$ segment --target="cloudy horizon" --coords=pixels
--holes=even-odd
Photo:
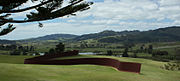
[[[76,16],[65,17],[47,21],[40,22],[45,26],[41,28],[39,27],[38,26],[38,22],[31,23],[15,24],[13,25],[17,28],[12,32],[7,35],[3,36],[0,37],[0,39],[4,39],[15,40],[22,39],[31,38],[53,34],[61,33],[64,34],[72,34],[79,35],[100,32],[106,30],[120,31],[129,30],[137,30],[144,31],[173,26],[180,26],[180,1],[178,0],[85,0],[88,1],[93,1],[94,3],[89,10],[82,12],[78,12]],[[12,16],[18,19],[19,18],[23,18],[21,17],[25,15],[23,13],[17,14],[16,14]],[[31,2],[26,4],[31,5]]]

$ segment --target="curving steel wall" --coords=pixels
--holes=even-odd
[[[141,65],[140,63],[126,62],[120,62],[119,60],[108,58],[84,58],[72,59],[56,60],[52,60],[50,59],[60,57],[71,56],[78,55],[78,51],[71,51],[69,52],[65,52],[62,54],[58,54],[46,55],[32,58],[28,59],[25,59],[24,64],[38,64],[53,65],[71,65],[86,64],[101,65],[106,66],[110,66],[115,68],[119,70],[120,71],[132,72],[136,73],[140,73]]]

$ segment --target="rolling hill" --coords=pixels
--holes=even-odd
[[[0,40],[0,44],[16,44],[16,41],[10,40]]]
[[[99,42],[110,43],[127,42],[132,42],[139,43],[144,42],[142,43],[153,42],[167,42],[180,41],[180,26],[171,26],[173,27],[160,28],[155,30],[143,31],[133,30],[135,31],[123,31],[119,32],[110,30],[106,30],[98,33],[86,34],[80,36],[69,34],[56,34],[48,35],[36,38],[27,39],[23,40],[18,40],[21,42],[31,42],[36,41],[36,42],[40,41],[51,40],[65,41],[72,41],[74,42],[86,40],[97,40]]]
[[[130,33],[130,32],[123,35],[110,36],[99,38],[98,41],[101,42],[115,43],[120,42],[145,42],[145,43],[150,42],[167,42],[180,41],[180,27],[179,27],[173,26],[175,27],[160,28],[160,29],[145,31],[138,32],[134,33]]]
[[[18,40],[18,41],[23,42],[32,42],[36,41],[36,42],[40,41],[53,40],[57,40],[62,41],[67,39],[71,39],[77,37],[77,35],[67,34],[50,34],[52,35],[48,35],[40,37],[27,39],[22,40]]]
[[[117,32],[110,30],[106,30],[98,33],[90,34],[88,34],[79,36],[73,39],[74,40],[78,41],[82,40],[93,39],[97,39],[110,36],[116,36],[120,35],[133,34],[141,32],[137,30],[133,31],[127,31]]]

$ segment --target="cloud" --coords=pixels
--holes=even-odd
[[[31,9],[33,10],[28,10],[23,12],[17,13],[13,13],[10,17],[14,18],[15,19],[22,19],[22,20],[27,17],[26,16],[27,12],[28,14],[33,11],[35,11],[35,9]],[[20,6],[20,7],[15,8],[15,10],[27,8],[35,5],[40,4],[40,2],[39,1],[33,2],[30,0],[28,1]]]
[[[91,11],[92,13],[91,15],[95,16],[93,17],[103,18],[120,19],[136,19],[140,20],[138,19],[143,19],[147,18],[150,13],[148,12],[152,12],[152,11],[157,9],[158,8],[156,4],[150,1],[146,0],[136,0],[138,1],[130,0],[126,0],[116,1],[106,0],[105,2],[97,3],[96,2],[94,6],[93,6]]]
[[[76,24],[77,23],[73,24],[66,23],[60,22],[62,23],[46,23],[42,24],[45,26],[42,28],[38,27],[38,24],[15,24],[17,27],[17,29],[16,29],[12,32],[4,36],[1,36],[0,39],[12,39],[10,40],[15,39],[15,40],[18,39],[23,39],[36,37],[52,34],[58,34],[56,33],[63,34],[77,34],[75,35],[88,34],[90,32],[92,33],[99,32],[104,30],[104,26],[102,25],[89,25],[91,26],[86,25]]]
[[[14,39],[18,39],[34,37],[40,36],[57,33],[61,33],[78,34],[78,35],[96,32],[99,32],[105,30],[113,30],[117,31],[130,30],[146,30],[155,29],[163,27],[173,26],[176,25],[180,26],[180,1],[178,0],[85,0],[88,1],[93,1],[95,2],[91,7],[89,10],[77,13],[77,16],[65,17],[59,18],[52,21],[50,21],[44,22],[44,28],[38,28],[38,24],[32,24],[32,23],[28,25],[21,24],[17,26],[18,28],[13,32],[6,36],[2,37],[3,38]],[[21,17],[23,13],[18,15]],[[68,3],[64,4],[65,5]]]
[[[159,0],[160,6],[176,6],[180,4],[180,1],[178,0]]]
[[[115,1],[111,0],[107,0],[104,2],[98,3],[94,5],[91,11],[92,12],[91,15],[94,15],[92,16],[101,18],[122,19],[133,19],[140,20],[154,18],[167,18],[165,17],[173,15],[175,14],[179,14],[176,12],[180,12],[180,6],[176,6],[172,5],[173,6],[164,7],[158,6],[158,4],[152,1],[148,0],[135,0],[137,1],[131,0],[127,0]],[[164,2],[163,4],[165,4]],[[167,2],[166,4],[168,4]],[[159,5],[161,5],[160,3]]]
[[[86,21],[90,21],[86,23],[99,24],[112,24],[112,25],[120,23],[123,21],[127,22],[127,27],[129,22],[130,24],[132,20],[132,23],[136,23],[141,22],[147,23],[147,19],[150,23],[149,25],[151,26],[151,22],[152,23],[154,26],[156,22],[157,23],[156,26],[165,26],[163,25],[159,25],[159,21],[160,22],[166,25],[166,26],[179,25],[178,23],[180,19],[180,1],[178,0],[104,0],[104,2],[99,2],[94,4],[91,9],[82,13],[80,13],[74,21],[78,21],[75,23],[77,23],[82,19],[80,18],[89,17],[93,17],[93,19],[86,20]],[[109,23],[112,22],[114,23]]]

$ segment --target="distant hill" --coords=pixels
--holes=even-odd
[[[0,44],[16,44],[16,41],[8,40],[0,40]]]
[[[50,34],[52,35],[48,35],[40,37],[27,39],[23,40],[18,40],[22,42],[27,42],[40,41],[53,40],[62,40],[63,38],[63,40],[67,39],[71,39],[77,37],[77,35],[67,34]]]
[[[122,42],[138,42],[136,43],[142,42],[146,42],[144,43],[151,42],[167,42],[180,41],[180,27],[174,26],[172,27],[162,28],[154,30],[145,31],[137,32],[132,33],[132,32],[127,33],[123,35],[110,36],[99,38],[98,41],[101,42],[113,43]]]
[[[104,31],[99,33],[89,34],[79,36],[73,39],[74,40],[78,41],[82,40],[93,39],[97,39],[110,36],[116,36],[130,34],[135,34],[141,32],[137,30],[133,31],[127,31],[117,32],[110,30],[106,30]]]
[[[118,32],[110,30],[106,30],[98,33],[87,34],[79,36],[70,34],[55,34],[43,36],[41,37],[28,39],[24,40],[20,40],[21,42],[23,41],[27,42],[38,41],[52,40],[65,41],[74,41],[74,42],[86,40],[97,40],[98,42],[111,43],[128,42],[132,42],[139,43],[144,42],[142,43],[153,42],[167,42],[180,41],[180,26],[171,26],[173,27],[160,28],[155,30],[143,31],[133,30],[135,31],[124,31]]]

